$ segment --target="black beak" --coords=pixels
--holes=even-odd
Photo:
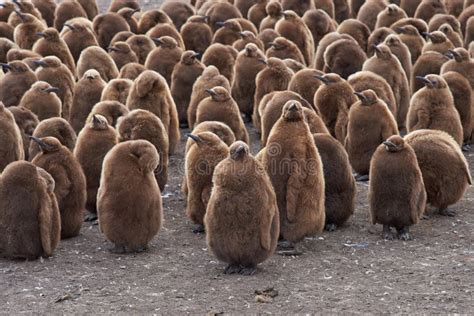
[[[421,35],[427,39],[430,39],[431,38],[431,34],[428,32],[421,32]]]
[[[285,12],[282,12],[282,14],[285,19],[289,17],[289,14]]]
[[[202,18],[204,22],[204,23],[208,23],[209,21],[209,16],[202,16]]]
[[[460,57],[460,56],[455,50],[451,49],[449,49],[448,52],[449,53],[454,57],[452,58],[456,57]]]
[[[20,18],[23,23],[25,22],[25,17],[22,13],[15,9],[14,11]]]
[[[323,77],[324,76],[317,75],[313,77],[315,77],[315,78],[321,81],[326,85],[330,84],[329,83],[329,80]]]
[[[381,50],[378,46],[378,45],[373,44],[372,46],[376,52],[382,53],[381,52]]]
[[[185,136],[191,139],[198,144],[198,145],[203,143],[202,139],[199,136],[195,135],[188,133],[190,134],[186,134]]]
[[[405,33],[405,29],[402,27],[396,27],[395,30],[396,33],[401,34]]]
[[[225,22],[219,21],[214,24],[219,27],[220,27],[224,26]]]
[[[46,63],[40,60],[34,60],[33,63],[34,65],[39,66],[44,66],[45,64]]]
[[[46,152],[51,150],[53,148],[48,144],[46,143],[42,140],[41,139],[34,136],[29,136],[29,138],[38,144],[42,152]]]
[[[242,38],[246,38],[248,36],[243,32],[239,32],[239,34]]]
[[[120,50],[115,47],[111,46],[110,46],[108,47],[107,48],[108,52],[120,52]]]
[[[294,103],[292,103],[288,108],[289,111],[297,111],[298,108],[296,104]]]
[[[431,86],[432,84],[430,80],[422,76],[416,76],[416,79],[422,81],[424,85],[429,85]]]
[[[93,124],[99,124],[100,122],[100,121],[95,114],[94,116],[93,114],[92,119]]]
[[[43,32],[37,32],[36,35],[40,37],[45,37],[45,33]]]
[[[354,92],[354,96],[355,95],[362,101],[366,101],[367,99],[365,95],[363,93],[359,92]]]
[[[212,89],[206,89],[205,91],[212,96],[215,96],[216,94],[216,92]]]
[[[64,26],[70,29],[71,30],[75,30],[75,27],[70,24],[64,23]]]
[[[57,87],[51,87],[44,90],[44,91],[48,93],[54,92],[55,93],[59,92],[61,90]]]
[[[245,152],[246,152],[245,147],[244,145],[239,145],[231,154],[231,158],[235,160],[236,160],[244,156]]]
[[[5,63],[0,63],[0,67],[1,66],[4,73],[8,71],[9,70],[11,70],[11,66],[9,64]]]
[[[259,59],[258,61],[266,65],[268,65],[268,63],[266,59]]]
[[[162,40],[159,38],[152,38],[152,39],[155,43],[155,44],[159,46],[160,45],[162,44]]]
[[[191,56],[194,58],[195,58],[199,59],[201,56],[201,54],[199,53],[195,53]]]

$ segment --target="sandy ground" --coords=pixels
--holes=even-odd
[[[52,258],[34,261],[8,261],[0,258],[0,313],[36,312],[41,313],[101,313],[105,312],[150,313],[179,312],[216,314],[225,312],[290,313],[328,312],[341,313],[353,312],[390,313],[474,313],[473,291],[474,287],[474,188],[470,188],[463,200],[451,208],[457,211],[457,217],[451,218],[435,215],[429,220],[425,220],[411,229],[416,239],[408,242],[381,240],[381,226],[372,226],[368,221],[367,184],[358,184],[356,213],[341,230],[305,240],[299,246],[305,253],[299,257],[284,257],[276,255],[261,265],[254,276],[223,275],[224,265],[208,253],[204,235],[192,234],[193,225],[185,218],[185,203],[180,191],[183,166],[183,143],[179,153],[172,158],[170,180],[164,195],[164,227],[151,243],[149,252],[133,255],[113,255],[107,249],[111,247],[97,227],[86,222],[79,237],[62,241]],[[274,298],[265,299],[257,298],[255,291],[273,288]],[[474,174],[474,151],[466,154]],[[254,153],[258,148],[256,134],[251,130]],[[108,2],[103,1],[101,7],[105,8]],[[153,7],[149,1],[144,7]]]

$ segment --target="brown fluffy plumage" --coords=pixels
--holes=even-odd
[[[41,121],[53,117],[61,117],[62,107],[61,101],[55,92],[57,92],[58,88],[52,86],[48,83],[43,81],[36,81],[31,87],[23,96],[19,104],[19,106],[26,108],[32,111],[37,117]]]
[[[25,92],[29,90],[33,83],[37,81],[38,79],[36,75],[24,62],[20,61],[12,61],[7,64],[2,64],[1,66],[4,72],[9,71],[0,78],[0,100],[6,107],[18,105],[21,99]]]
[[[0,102],[0,130],[2,135],[1,139],[0,154],[0,173],[4,170],[7,165],[15,161],[24,159],[24,151],[22,138],[21,133],[19,128],[16,124],[15,119],[12,113]]]

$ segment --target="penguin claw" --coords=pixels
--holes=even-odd
[[[394,240],[395,238],[395,237],[394,233],[393,233],[388,225],[384,225],[383,228],[383,232],[382,236],[384,240]]]
[[[239,273],[239,274],[243,275],[248,276],[254,275],[256,271],[256,267],[250,266],[252,267],[242,267]]]
[[[139,247],[135,249],[134,250],[135,253],[141,253],[147,251],[148,247],[147,249],[147,246],[141,246],[143,247]]]
[[[193,229],[193,233],[196,234],[200,234],[205,233],[205,227],[202,225],[198,225]]]
[[[225,268],[224,273],[225,274],[233,274],[240,273],[240,272],[242,269],[240,265],[230,264]]]
[[[413,240],[413,239],[412,235],[408,232],[402,232],[400,233],[399,233],[398,237],[400,240],[407,241]]]
[[[325,230],[329,232],[332,232],[336,230],[337,229],[337,225],[332,223],[328,224],[325,225]]]
[[[97,221],[98,218],[96,213],[90,213],[89,211],[89,213],[85,215],[84,220],[84,222],[92,222]]]
[[[365,175],[359,174],[357,173],[355,176],[355,180],[358,182],[365,182],[369,181],[369,175],[367,174],[363,174]]]
[[[447,209],[446,207],[445,209],[441,209],[439,210],[439,214],[443,216],[454,217],[455,217],[456,213],[455,211]]]
[[[471,150],[471,146],[469,144],[465,144],[461,147],[463,152],[469,152]]]
[[[126,253],[126,249],[125,246],[118,245],[114,245],[114,247],[109,249],[110,252],[113,253],[118,254],[122,254]]]

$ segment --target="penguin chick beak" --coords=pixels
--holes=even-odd
[[[95,126],[96,125],[100,123],[100,121],[95,114],[94,116],[93,114],[92,118],[92,122]]]
[[[416,79],[422,82],[424,82],[422,83],[426,86],[430,86],[430,87],[432,86],[432,82],[428,79],[422,76],[416,76]]]
[[[199,59],[201,56],[201,54],[199,53],[195,53],[191,56],[194,58]]]
[[[289,16],[290,15],[286,12],[282,12],[282,15],[286,20]]]
[[[57,87],[51,87],[44,90],[44,91],[48,93],[52,93],[52,92],[56,93],[60,91],[61,90]]]
[[[107,51],[110,52],[120,52],[120,50],[115,47],[111,46],[109,46],[108,48],[107,46]]]
[[[322,76],[318,75],[314,76],[314,77],[322,82],[326,85],[329,85],[330,81],[329,83],[329,80]]]
[[[421,34],[424,38],[429,39],[431,39],[431,34],[428,32],[421,32]]]
[[[35,34],[39,37],[44,37],[47,35],[43,32],[38,32]]]
[[[47,152],[52,150],[52,147],[39,138],[34,136],[29,136],[29,138],[38,144],[42,152]]]
[[[232,152],[230,156],[233,160],[237,160],[241,158],[245,155],[245,150],[246,152],[244,145],[240,145]]]
[[[298,108],[296,104],[294,103],[292,103],[288,108],[289,111],[294,112],[298,110]]]
[[[401,34],[405,33],[405,29],[402,27],[396,27],[395,30],[396,33]]]
[[[152,38],[152,39],[155,43],[155,44],[159,46],[160,45],[163,43],[161,39],[159,38]]]
[[[373,44],[372,46],[375,51],[379,53],[381,53],[382,52],[380,48],[379,49],[378,45]]]
[[[454,50],[452,49],[449,49],[448,52],[449,53],[454,57],[452,58],[459,57],[461,56]]]
[[[70,29],[71,30],[75,30],[75,27],[70,24],[64,23],[64,26]]]
[[[199,145],[204,143],[203,142],[201,138],[199,136],[191,134],[186,134],[186,138],[187,137],[191,139],[196,143]]]
[[[258,61],[266,65],[268,65],[268,64],[267,60],[262,58],[263,59],[259,59]]]
[[[219,21],[214,24],[218,27],[223,27],[225,23],[226,22]]]
[[[363,93],[359,92],[354,92],[354,96],[355,94],[360,100],[364,102],[365,101],[367,101],[367,99],[365,95]]]
[[[248,36],[243,32],[239,32],[239,34],[242,38],[246,38]]]
[[[212,96],[214,96],[218,94],[212,89],[206,89],[205,91]]]
[[[387,151],[392,152],[397,150],[397,146],[392,142],[388,140],[386,141],[384,141],[383,144],[386,148]]]
[[[454,59],[454,54],[453,56],[452,52],[449,51],[447,52],[443,55],[449,59]]]
[[[26,20],[25,19],[25,16],[19,11],[15,9],[14,12],[18,15],[22,22],[23,24]]]
[[[208,23],[209,21],[209,16],[202,16],[203,21],[204,23]]]
[[[46,63],[40,60],[33,60],[33,64],[37,66],[44,66],[45,64]]]
[[[5,63],[0,63],[0,65],[2,68],[3,72],[8,72],[6,71],[11,70],[11,66],[9,64]]]

